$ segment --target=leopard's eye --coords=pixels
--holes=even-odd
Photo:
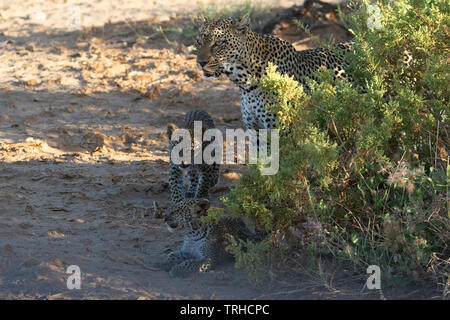
[[[217,47],[222,45],[226,43],[226,40],[218,40],[214,43],[213,47]]]

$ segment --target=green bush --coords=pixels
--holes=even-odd
[[[281,130],[290,130],[291,134],[280,136],[280,171],[274,176],[261,176],[256,165],[252,166],[224,200],[231,215],[252,217],[259,228],[278,236],[261,244],[266,262],[269,243],[274,249],[281,243],[289,243],[291,253],[312,252],[346,261],[361,269],[374,264],[379,265],[386,278],[424,280],[430,271],[448,286],[450,255],[449,185],[450,179],[449,154],[449,80],[450,4],[445,0],[401,0],[395,1],[376,1],[381,11],[381,28],[367,28],[367,0],[361,5],[353,5],[351,14],[346,19],[356,41],[347,57],[350,64],[349,69],[354,78],[353,83],[333,79],[332,72],[321,70],[316,74],[320,82],[308,81],[311,92],[307,96],[301,86],[290,77],[276,73],[276,66],[270,65],[265,76],[255,80],[262,89],[275,95],[277,103],[266,107],[278,115],[278,125]],[[254,256],[258,249],[244,250],[244,243],[234,242],[233,252],[238,258],[238,267],[245,267],[254,274]]]
[[[265,279],[268,274],[266,270],[271,269],[274,262],[280,259],[287,249],[286,244],[282,243],[281,244],[275,240],[276,236],[272,235],[258,243],[255,243],[250,240],[243,241],[235,238],[229,234],[229,244],[227,248],[230,253],[235,257],[236,261],[235,267],[240,268],[245,268],[248,274],[249,280],[255,284]]]

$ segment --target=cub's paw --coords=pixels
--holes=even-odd
[[[171,277],[178,278],[185,278],[199,271],[200,262],[193,260],[187,260],[183,262],[174,266],[170,269],[169,274]]]

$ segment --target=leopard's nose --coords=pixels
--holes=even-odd
[[[207,61],[201,61],[197,60],[198,64],[202,67],[203,67],[209,62]]]
[[[168,222],[170,223],[166,223],[173,229],[177,228],[178,224],[175,222]]]
[[[165,223],[170,227],[175,229],[177,226],[178,225],[176,221],[170,221],[170,218],[169,217],[165,217],[164,220]]]

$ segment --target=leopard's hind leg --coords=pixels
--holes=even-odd
[[[219,165],[215,164],[211,164],[204,168],[203,172],[201,172],[199,179],[197,191],[196,198],[204,198],[209,199],[210,190],[219,182]]]
[[[169,271],[170,270],[175,266],[190,258],[185,255],[181,250],[177,250],[172,252],[167,255],[165,260],[162,262],[158,262],[154,264],[154,267],[161,269],[165,271]]]
[[[185,278],[195,273],[200,272],[207,272],[212,268],[212,264],[211,259],[204,259],[200,260],[196,259],[188,259],[172,267],[169,272],[170,277],[174,277]]]
[[[181,169],[176,165],[171,162],[169,165],[169,184],[171,199],[172,204],[174,204],[184,200],[185,196],[184,188],[183,173]]]

